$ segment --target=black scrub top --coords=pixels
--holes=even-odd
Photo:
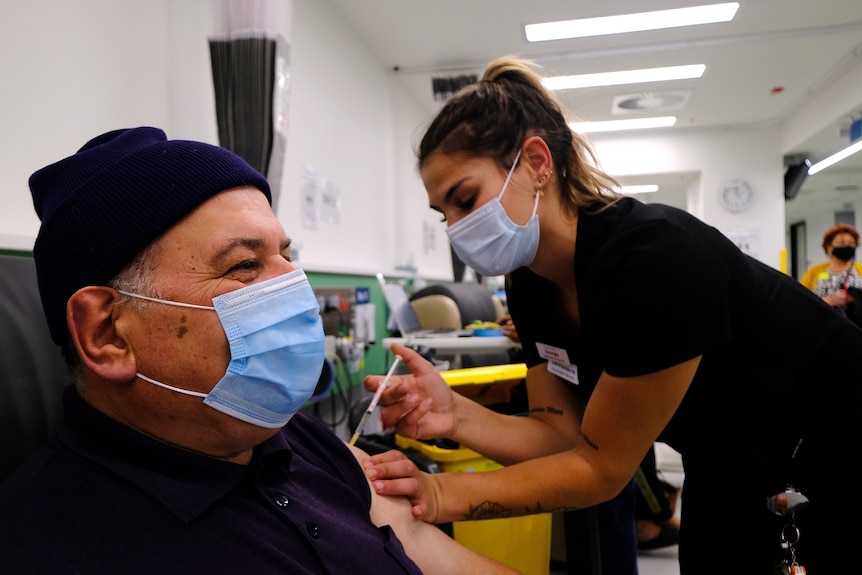
[[[848,404],[858,404],[859,385],[847,386],[847,381],[857,381],[862,359],[862,331],[839,316],[797,281],[743,253],[724,235],[683,210],[627,198],[603,211],[580,210],[577,222],[575,274],[581,325],[575,326],[564,317],[555,285],[522,267],[511,274],[506,288],[509,308],[520,335],[528,367],[552,359],[583,399],[588,400],[602,372],[621,377],[649,374],[702,355],[698,371],[682,403],[659,439],[681,452],[684,459],[699,446],[705,448],[729,442],[746,451],[780,484],[786,480],[790,457],[802,437],[814,429],[837,440],[844,432],[858,437],[858,418]],[[824,378],[826,366],[836,369]]]

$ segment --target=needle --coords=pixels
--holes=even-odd
[[[393,363],[382,382],[376,391],[367,409],[363,415],[356,429],[349,442],[350,445],[355,445],[365,425],[368,418],[377,406],[384,390],[388,383],[398,364],[402,359],[400,355],[396,355]]]

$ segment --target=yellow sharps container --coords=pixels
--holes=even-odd
[[[525,575],[548,575],[551,549],[551,529],[552,517],[550,513],[518,517],[458,522],[453,522],[453,534],[456,542],[507,565]],[[526,364],[509,364],[444,371],[440,374],[457,392],[483,404],[503,403],[508,401],[510,390],[522,381],[526,374]],[[402,450],[413,449],[437,463],[442,472],[479,472],[497,469],[503,466],[469,449],[461,447],[449,449],[396,435],[396,443]]]

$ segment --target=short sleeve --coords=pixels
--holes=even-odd
[[[579,296],[582,326],[589,352],[600,356],[600,363],[609,374],[624,377],[654,372],[688,360],[726,343],[731,339],[729,306],[731,278],[717,251],[710,247],[708,238],[697,236],[670,221],[649,221],[613,236],[599,251],[585,274]]]

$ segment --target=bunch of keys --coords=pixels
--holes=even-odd
[[[787,518],[788,522],[781,529],[781,547],[784,552],[784,559],[776,568],[775,575],[807,575],[804,567],[798,564],[794,546],[799,542],[800,532],[795,523],[795,511],[808,502],[807,497],[789,485],[784,491],[767,498],[767,505],[770,510],[780,516]]]

